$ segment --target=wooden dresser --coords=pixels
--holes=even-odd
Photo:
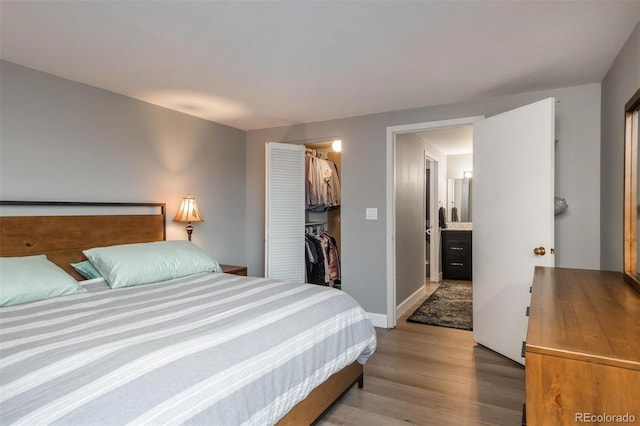
[[[640,295],[623,281],[622,273],[586,270],[536,267],[534,276],[525,353],[526,365],[526,425],[531,426],[626,423],[622,416],[626,415],[627,423],[640,423]],[[628,421],[632,415],[636,422]]]

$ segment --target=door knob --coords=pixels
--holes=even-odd
[[[546,252],[545,248],[543,247],[538,247],[533,249],[535,255],[537,255],[544,256]]]

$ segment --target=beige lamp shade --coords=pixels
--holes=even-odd
[[[182,199],[180,206],[176,215],[173,220],[179,222],[187,222],[186,230],[188,235],[188,240],[191,241],[192,235],[194,228],[191,222],[202,222],[203,220],[198,209],[195,198],[194,198],[189,194]]]
[[[182,199],[180,206],[176,215],[173,220],[179,222],[201,222],[203,221],[196,203],[196,199],[190,196],[192,195],[188,195]]]

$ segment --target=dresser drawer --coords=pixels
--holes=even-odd
[[[459,271],[466,270],[468,269],[470,265],[463,259],[457,260],[453,259],[455,260],[448,260],[447,264],[448,268],[452,271]]]
[[[448,260],[443,269],[447,273],[444,272],[445,278],[452,279],[471,280],[471,264],[462,260]]]
[[[451,241],[446,241],[444,247],[447,256],[456,257],[464,257],[468,256],[471,251],[471,241],[466,241],[455,240]]]

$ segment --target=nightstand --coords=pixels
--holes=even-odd
[[[238,266],[234,265],[220,264],[221,270],[225,273],[238,275],[243,276],[247,276],[247,267],[245,266]]]

